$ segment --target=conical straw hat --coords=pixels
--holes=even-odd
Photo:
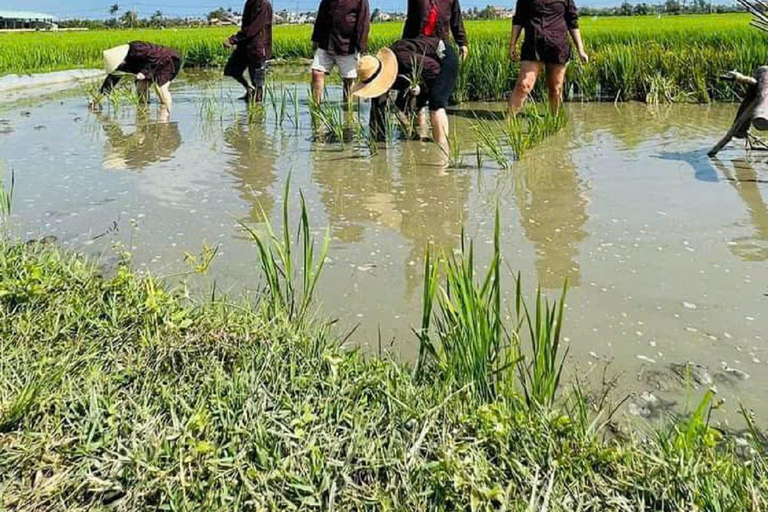
[[[108,74],[114,73],[127,57],[130,48],[128,44],[126,44],[103,51],[103,63],[105,72]]]
[[[358,81],[352,89],[353,95],[363,98],[375,98],[380,96],[387,92],[392,86],[397,78],[398,68],[397,60],[395,54],[388,48],[381,48],[375,57],[370,55],[363,56],[358,63],[357,69]]]

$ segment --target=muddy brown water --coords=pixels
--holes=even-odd
[[[304,82],[294,87],[300,97],[298,122],[294,122],[291,101],[281,127],[270,107],[263,118],[249,121],[230,82],[187,79],[174,84],[175,106],[170,123],[158,123],[156,113],[143,114],[129,106],[98,114],[88,112],[83,94],[72,93],[50,96],[40,101],[4,105],[0,111],[0,168],[7,179],[12,168],[17,176],[12,230],[25,238],[55,235],[62,245],[98,255],[105,262],[115,261],[115,242],[130,250],[135,266],[166,277],[185,271],[184,252],[199,253],[205,243],[221,247],[207,279],[191,278],[200,291],[216,281],[219,292],[239,293],[260,288],[255,249],[237,223],[259,225],[262,208],[279,227],[284,185],[291,172],[293,212],[303,191],[317,236],[330,225],[333,240],[319,295],[323,313],[339,319],[345,330],[360,325],[349,341],[376,353],[381,338],[384,348],[409,361],[418,347],[411,329],[419,324],[423,253],[430,241],[448,252],[459,248],[462,225],[476,246],[480,263],[490,256],[495,208],[500,207],[504,264],[521,274],[529,292],[539,281],[553,298],[566,277],[570,284],[566,328],[570,374],[599,381],[606,366],[609,375],[619,375],[619,392],[636,394],[625,409],[631,414],[658,418],[665,409],[682,410],[712,382],[725,402],[725,418],[734,418],[738,401],[756,409],[763,423],[768,423],[768,406],[760,400],[768,391],[768,153],[748,152],[735,143],[713,161],[705,153],[730,124],[735,105],[678,105],[653,108],[638,104],[568,104],[569,126],[506,170],[499,169],[486,158],[481,169],[476,168],[469,110],[493,119],[504,110],[500,104],[463,105],[450,119],[459,136],[468,168],[447,170],[432,164],[440,155],[431,143],[402,141],[380,146],[376,157],[359,145],[315,141],[310,127]],[[690,361],[708,368],[693,372],[689,385],[673,369]],[[506,278],[509,291],[514,287],[511,272]]]

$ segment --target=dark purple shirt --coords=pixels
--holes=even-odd
[[[269,0],[247,0],[243,12],[240,31],[231,38],[231,42],[240,47],[245,47],[249,56],[261,62],[272,59],[272,29],[273,9]]]
[[[451,33],[457,45],[461,47],[468,44],[461,11],[459,0],[408,0],[407,14],[402,39],[412,39],[421,35],[422,29],[427,21],[433,1],[438,10],[438,19],[435,36],[447,42]]]
[[[371,18],[368,0],[322,0],[318,10],[311,40],[320,48],[337,55],[351,55],[357,52],[366,53]]]
[[[566,63],[570,57],[570,45],[568,41],[568,34],[569,30],[578,28],[578,10],[573,0],[518,0],[512,24],[523,27],[525,36],[520,59],[558,63]]]
[[[140,41],[129,42],[129,51],[123,63],[118,67],[116,71],[135,75],[141,73],[149,80],[160,86],[164,85],[172,80],[178,72],[181,66],[181,58],[177,50]],[[120,80],[120,75],[109,75],[101,88],[101,94],[108,94]]]

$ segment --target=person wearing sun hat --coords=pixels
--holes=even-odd
[[[149,98],[149,86],[154,85],[162,106],[170,113],[172,102],[171,94],[169,88],[170,83],[177,75],[181,69],[182,61],[178,52],[174,49],[139,41],[135,41],[103,51],[103,66],[107,76],[100,90],[100,94],[107,95],[111,92],[120,80],[122,75],[129,74],[135,75],[137,89],[142,100],[146,102]]]
[[[458,70],[458,58],[454,50],[437,37],[419,36],[415,38],[398,40],[388,48],[382,48],[375,56],[367,55],[360,59],[357,68],[358,80],[352,89],[353,96],[372,99],[370,125],[373,132],[379,139],[384,135],[386,123],[386,110],[390,90],[397,91],[396,107],[400,114],[414,115],[427,104],[429,108],[433,139],[447,154],[449,126],[446,110],[455,87]]]

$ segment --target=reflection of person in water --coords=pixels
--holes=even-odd
[[[516,188],[516,203],[520,214],[522,229],[526,237],[534,246],[536,254],[536,265],[539,282],[544,288],[556,288],[562,286],[564,280],[567,276],[570,285],[578,285],[580,281],[580,268],[577,260],[578,252],[578,243],[586,238],[584,226],[588,218],[586,209],[587,201],[583,193],[583,188],[569,155],[563,155],[563,161],[546,160],[541,167],[533,162],[521,166],[520,182]]]
[[[750,161],[746,159],[738,159],[733,161],[733,170],[729,169],[724,163],[716,159],[712,159],[715,165],[732,185],[747,208],[751,223],[754,229],[754,235],[734,239],[731,246],[734,253],[743,260],[752,261],[763,261],[768,260],[768,207],[761,193],[759,185],[760,181],[757,174]]]
[[[126,169],[133,170],[141,170],[158,162],[169,160],[180,146],[182,141],[179,130],[178,123],[162,122],[151,122],[148,113],[145,109],[137,109],[136,130],[131,133],[125,133],[120,125],[116,122],[97,113],[97,117],[102,121],[102,126],[107,138],[104,150],[103,165],[105,169],[118,170]]]
[[[460,172],[445,172],[441,166],[424,166],[423,144],[404,144],[400,170],[401,179],[396,195],[396,208],[402,215],[401,234],[411,241],[411,250],[404,261],[410,292],[420,283],[418,277],[422,271],[421,263],[428,242],[434,243],[436,249],[448,253],[459,246],[462,228],[467,218],[467,206],[471,184],[471,175]],[[431,147],[432,151],[439,152],[439,148]]]
[[[276,178],[274,170],[275,154],[272,141],[268,136],[263,125],[256,123],[236,122],[224,131],[224,140],[230,150],[229,171],[236,180],[234,187],[240,192],[240,197],[252,205],[248,218],[252,222],[258,223],[263,221],[262,209],[267,216],[271,216],[275,202],[271,189],[275,182]]]
[[[382,152],[377,158],[361,160],[353,170],[346,164],[349,160],[349,154],[341,154],[337,151],[324,149],[324,145],[316,144],[311,153],[312,163],[312,175],[319,188],[321,198],[334,231],[334,237],[345,243],[354,243],[362,241],[366,225],[375,224],[399,230],[400,214],[394,208],[393,179],[387,152]]]

